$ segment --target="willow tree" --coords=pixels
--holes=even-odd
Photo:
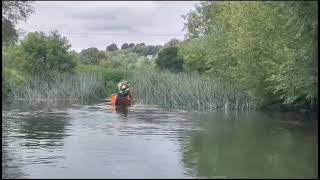
[[[317,19],[318,5],[316,1],[297,1],[293,2],[210,2],[202,3],[194,10],[190,12],[185,16],[187,32],[187,40],[180,46],[182,56],[184,57],[186,66],[192,69],[224,78],[238,83],[242,86],[263,105],[271,103],[278,102],[293,104],[297,103],[308,104],[317,104],[317,86],[318,82],[317,75],[317,49]]]

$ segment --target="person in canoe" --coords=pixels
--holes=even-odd
[[[113,94],[111,100],[112,105],[122,105],[126,106],[131,105],[133,100],[130,89],[130,84],[126,81],[122,81],[118,83],[118,88],[119,92],[117,94]]]
[[[128,81],[122,81],[118,83],[118,87],[119,91],[118,96],[123,97],[128,97],[126,96],[131,95],[130,92],[130,87],[129,89],[130,83],[129,85]]]

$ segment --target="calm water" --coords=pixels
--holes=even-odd
[[[271,114],[253,112],[247,113],[218,111],[209,113],[175,110],[137,104],[127,109],[114,109],[102,102],[59,102],[53,103],[39,103],[35,104],[23,102],[3,103],[2,116],[2,178],[197,178],[318,178],[318,137],[317,120],[313,120],[311,117],[285,113]]]

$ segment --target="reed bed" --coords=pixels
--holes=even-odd
[[[76,99],[95,98],[100,97],[105,95],[105,83],[101,75],[93,73],[83,73],[79,74],[56,74],[48,76],[44,75],[33,76],[30,81],[28,81],[22,84],[18,84],[13,81],[7,81],[6,85],[10,91],[7,95],[12,98],[27,99],[46,99],[50,100],[66,98],[71,99]]]
[[[133,94],[137,101],[146,104],[154,104],[167,107],[186,107],[198,110],[211,110],[219,108],[222,108],[226,110],[247,110],[255,108],[255,105],[250,96],[234,84],[227,83],[217,79],[206,78],[195,73],[191,74],[150,71],[135,73],[131,78]]]

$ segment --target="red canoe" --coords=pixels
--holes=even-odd
[[[128,106],[132,104],[132,101],[133,99],[131,95],[129,95],[125,97],[121,97],[116,94],[113,94],[111,97],[111,104],[117,106]]]

